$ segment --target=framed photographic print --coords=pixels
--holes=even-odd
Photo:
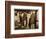
[[[40,3],[30,2],[24,2],[10,1],[5,1],[5,21],[6,19],[5,24],[5,38],[10,38],[23,37],[29,37],[40,36],[44,36],[45,34],[45,29],[44,31],[45,27],[44,29],[45,25],[45,6],[44,8],[45,4],[44,3]]]

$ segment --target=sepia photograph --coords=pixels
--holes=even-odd
[[[37,12],[39,10],[32,10],[28,9],[30,10],[26,9],[14,9],[14,19],[15,29],[14,27],[15,30],[22,29],[38,29],[38,25]]]

